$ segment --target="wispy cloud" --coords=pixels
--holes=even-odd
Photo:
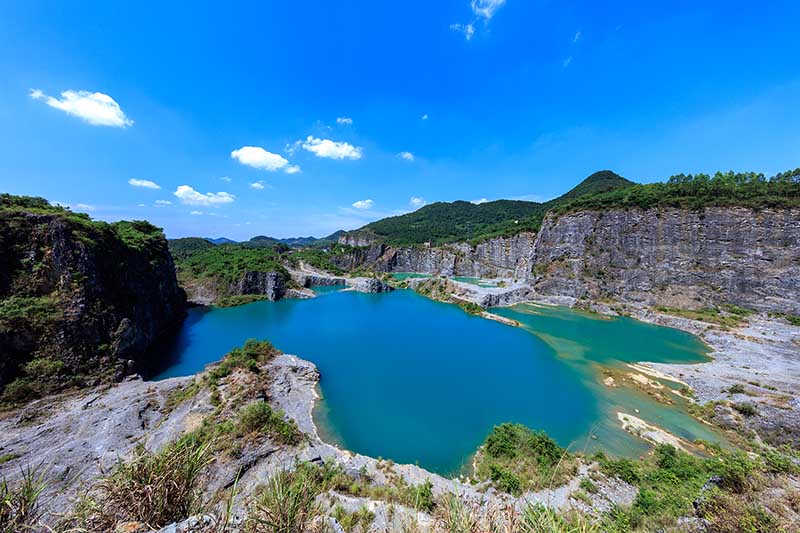
[[[219,178],[221,180],[229,183],[233,180],[229,177],[227,176],[223,176]]]
[[[336,120],[337,124],[342,125],[351,125],[354,123],[353,122],[352,118],[348,117],[338,117]]]
[[[249,184],[250,188],[258,190],[263,190],[265,187],[263,180],[260,180]]]
[[[473,38],[477,30],[475,25],[479,22],[483,22],[483,27],[487,26],[489,22],[500,8],[505,4],[505,0],[471,0],[470,6],[474,17],[470,23],[455,23],[450,25],[451,30],[462,34],[468,42]]]
[[[154,202],[154,206],[160,208],[167,207],[172,205],[172,202],[167,200],[157,200]]]
[[[60,99],[43,93],[40,89],[31,89],[29,93],[32,99],[44,101],[49,106],[77,117],[92,125],[124,128],[133,125],[134,121],[128,118],[114,99],[107,94],[96,92],[67,90],[62,92]]]
[[[132,178],[128,180],[128,184],[134,187],[146,188],[153,189],[161,189],[161,187],[156,183],[152,181],[148,180],[138,179]]]
[[[365,200],[360,200],[353,203],[352,206],[353,208],[361,210],[367,210],[371,209],[374,205],[374,201],[371,199],[367,199]]]
[[[423,120],[424,121],[429,119],[429,115],[426,113],[421,116],[421,120]]]
[[[575,43],[576,43],[580,40],[582,35],[581,32],[582,31],[577,31],[574,36],[573,41]]]
[[[173,194],[185,205],[202,206],[210,206],[215,207],[220,205],[232,203],[235,199],[235,195],[226,192],[208,193],[203,194],[197,191],[190,186],[186,185],[180,185]]]
[[[295,165],[289,165],[289,161],[285,158],[278,154],[272,153],[260,147],[250,146],[244,146],[231,152],[231,157],[237,160],[242,164],[255,168],[272,172],[282,169],[288,173],[295,173],[299,171],[299,167]]]
[[[455,23],[450,25],[450,29],[456,32],[462,33],[467,41],[471,40],[475,33],[475,26],[471,23],[467,24]]]
[[[73,211],[77,211],[90,212],[95,211],[95,207],[91,205],[83,203],[78,203],[74,204],[63,202],[55,201],[51,204],[67,208]]]
[[[412,162],[416,159],[413,153],[407,151],[403,151],[398,154],[398,158],[399,157],[404,160]]]
[[[425,199],[421,197],[414,197],[412,196],[409,201],[409,205],[414,208],[418,208],[424,206],[426,203]]]
[[[302,148],[313,153],[318,157],[340,160],[346,159],[357,160],[362,157],[363,149],[360,147],[356,147],[346,142],[339,142],[328,139],[319,139],[309,135],[306,140],[301,143]]]
[[[563,60],[562,63],[562,67],[565,68],[569,67],[573,60],[573,56],[569,56]]]
[[[490,20],[501,7],[505,4],[505,0],[471,0],[471,7],[474,14],[487,20]]]

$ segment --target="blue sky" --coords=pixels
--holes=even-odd
[[[165,228],[168,236],[320,236],[435,201],[511,198],[548,199],[567,190],[593,171],[608,168],[638,182],[661,180],[675,173],[735,169],[773,173],[800,165],[800,41],[797,37],[799,2],[550,2],[531,0],[351,1],[293,0],[213,5],[202,2],[171,3],[45,2],[2,2],[0,12],[0,191],[43,196],[107,220],[145,218]]]

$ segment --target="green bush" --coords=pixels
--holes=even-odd
[[[281,413],[274,411],[267,402],[259,401],[246,406],[240,413],[237,425],[237,430],[244,435],[255,433],[263,433],[284,444],[293,445],[300,443],[302,435],[293,421],[286,421]]]

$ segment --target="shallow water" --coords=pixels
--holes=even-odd
[[[526,327],[516,328],[467,314],[456,306],[432,301],[407,290],[377,295],[327,289],[317,299],[265,301],[238,307],[192,309],[182,329],[156,349],[165,355],[162,370],[154,379],[193,374],[250,338],[269,339],[280,349],[314,362],[320,369],[323,398],[314,414],[323,436],[359,453],[422,466],[447,475],[459,472],[495,424],[511,420],[544,430],[561,443],[579,449],[601,446],[615,454],[636,455],[646,450],[647,445],[618,428],[614,411],[639,409],[642,417],[690,438],[712,438],[704,428],[677,408],[662,406],[636,391],[611,390],[599,384],[597,363],[612,365],[625,361],[702,361],[706,348],[699,340],[682,332],[625,319],[605,320],[560,308],[538,309],[522,306],[492,311],[524,322]]]

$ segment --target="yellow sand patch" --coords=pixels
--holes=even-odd
[[[662,384],[654,380],[649,379],[649,378],[642,374],[636,373],[628,373],[627,375],[637,384],[644,387],[649,387],[658,390],[665,388]]]
[[[688,384],[677,378],[659,371],[647,365],[640,363],[634,363],[632,364],[627,364],[628,367],[638,372],[657,379],[661,379],[671,381],[688,387]]]
[[[617,412],[617,418],[621,423],[622,429],[652,444],[669,444],[685,451],[689,451],[691,447],[689,443],[659,427],[652,425],[640,418],[623,412]]]

